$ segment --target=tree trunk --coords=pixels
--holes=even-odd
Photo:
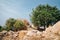
[[[45,24],[44,26],[44,31],[45,29]]]

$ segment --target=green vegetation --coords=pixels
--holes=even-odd
[[[25,24],[21,21],[23,20],[16,20],[15,25],[14,23],[15,30],[21,30],[26,29]]]
[[[9,18],[6,22],[6,26],[5,30],[9,31],[10,30],[15,31],[27,29],[25,26],[25,25],[22,20],[15,19],[13,18]]]
[[[3,29],[1,25],[0,27],[0,31],[4,30]]]
[[[54,7],[47,4],[48,5],[40,5],[38,6],[34,9],[33,10],[31,16],[30,14],[31,20],[31,21],[35,26],[39,27],[43,26],[44,28],[50,26],[48,25],[53,25],[55,23],[60,20],[59,16],[60,18],[60,10],[54,6]]]
[[[14,18],[10,18],[6,21],[6,25],[7,29],[5,30],[14,30],[12,28],[16,20]]]
[[[38,5],[34,10],[33,8],[31,15],[30,16],[32,24],[34,24],[34,26],[36,26],[38,28],[42,26],[44,27],[44,30],[46,26],[47,28],[49,25],[53,25],[54,24],[58,21],[60,20],[60,11],[56,6],[44,5]],[[15,31],[28,29],[27,28],[26,26],[30,25],[28,21],[26,20],[24,20],[24,21],[12,18],[8,18],[10,19],[7,19],[3,29],[2,25],[1,27],[0,25],[0,31],[5,30],[9,31],[10,30]]]

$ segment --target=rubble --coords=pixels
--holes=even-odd
[[[23,30],[15,32],[11,31],[7,32],[7,31],[0,32],[0,40],[60,40],[60,21],[58,22],[54,25],[50,27],[46,28],[46,30],[42,32],[41,32],[37,30]]]

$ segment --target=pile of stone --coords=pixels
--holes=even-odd
[[[46,29],[45,31],[41,32],[34,30],[35,31],[31,30],[33,31],[28,31],[28,32],[24,38],[23,40],[60,40],[60,21],[58,22],[53,26]]]
[[[0,40],[60,40],[60,21],[58,22],[53,26],[46,28],[46,30],[42,32],[41,32],[37,30],[24,30],[15,32],[11,31],[7,32],[8,31],[4,31],[0,32]]]

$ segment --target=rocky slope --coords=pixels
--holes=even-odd
[[[4,31],[0,32],[0,40],[60,40],[60,21],[58,22],[52,27],[47,28],[45,31],[41,32],[37,30],[24,30],[15,32],[11,31],[7,32],[8,31]]]

